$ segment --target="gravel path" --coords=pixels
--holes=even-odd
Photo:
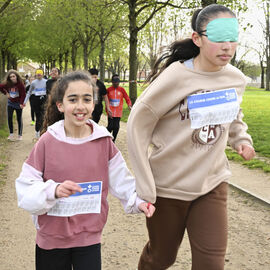
[[[34,127],[30,126],[29,107],[26,107],[23,114],[24,120],[24,130],[23,141],[9,143],[8,150],[9,161],[7,169],[1,174],[0,182],[6,182],[0,186],[0,270],[34,270],[34,262],[35,230],[30,215],[17,207],[17,201],[14,186],[14,181],[21,171],[21,167],[23,162],[29,153],[33,145]],[[242,195],[236,191],[230,189],[228,210],[229,220],[229,240],[226,258],[226,270],[270,270],[270,213],[269,208],[255,200]],[[119,201],[109,195],[110,210],[108,221],[103,232],[102,247],[103,270],[136,270],[138,260],[141,251],[147,239],[147,232],[145,226],[145,221],[143,215],[125,215]],[[178,255],[176,263],[171,269],[189,270],[191,258],[187,238],[185,238]],[[232,169],[241,179],[243,174],[246,182],[252,181],[258,184],[262,177],[269,178],[267,174],[262,174],[256,171],[251,171],[241,166],[236,166]],[[121,128],[116,143],[129,165],[126,144],[126,127],[125,123],[121,123]],[[106,120],[103,116],[101,124],[106,126]],[[261,189],[265,188],[259,184]]]

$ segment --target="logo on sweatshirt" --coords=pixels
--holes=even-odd
[[[193,131],[192,138],[193,143],[201,145],[214,145],[219,139],[222,135],[224,131],[224,127],[223,127],[220,125],[207,125],[199,129],[196,129]]]

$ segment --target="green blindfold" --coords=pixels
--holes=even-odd
[[[218,18],[211,21],[207,24],[206,31],[206,35],[211,42],[225,42],[227,41],[232,42],[237,42],[238,40],[238,22],[236,18]]]

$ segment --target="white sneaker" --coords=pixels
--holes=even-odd
[[[14,135],[12,134],[10,134],[7,139],[10,141],[14,141]]]
[[[36,132],[35,133],[36,139],[39,139],[40,137],[40,131]]]
[[[22,140],[22,136],[20,135],[18,135],[17,140],[20,141]]]

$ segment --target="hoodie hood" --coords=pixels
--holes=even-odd
[[[61,120],[48,127],[48,132],[54,137],[58,140],[61,141],[72,144],[80,144],[98,139],[104,137],[111,137],[112,139],[112,135],[108,132],[106,128],[102,126],[100,126],[93,121],[89,119],[86,123],[91,126],[92,130],[92,134],[87,137],[83,138],[77,138],[67,137],[65,132],[64,125],[64,120]]]

